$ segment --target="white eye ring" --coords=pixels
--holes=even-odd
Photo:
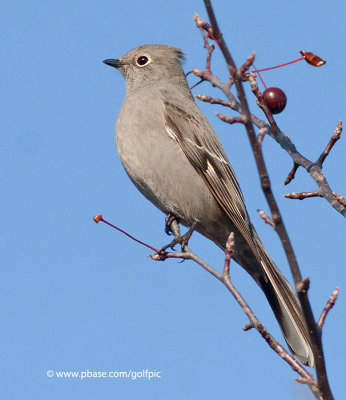
[[[149,56],[142,54],[144,55],[142,55],[138,57],[137,56],[136,63],[138,67],[143,67],[147,65],[151,62],[151,60]]]

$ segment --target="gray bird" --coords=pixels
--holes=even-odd
[[[251,276],[264,292],[279,324],[291,352],[303,363],[313,367],[314,362],[308,333],[297,297],[289,284],[266,252],[249,218],[237,179],[223,148],[210,124],[195,102],[188,85],[181,64],[184,55],[181,50],[165,45],[151,44],[137,47],[118,59],[108,59],[103,62],[114,67],[122,73],[126,84],[126,96],[116,123],[116,146],[122,163],[131,180],[141,193],[164,213],[176,216],[185,226],[190,227],[197,222],[196,230],[223,249],[230,232],[234,232],[235,238],[234,258]]]

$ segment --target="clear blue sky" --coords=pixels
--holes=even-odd
[[[178,263],[172,259],[160,264],[147,258],[149,251],[104,225],[96,225],[91,218],[98,213],[139,238],[157,247],[167,243],[163,215],[138,193],[124,173],[114,148],[114,124],[126,91],[121,74],[102,63],[103,59],[119,57],[132,48],[145,43],[163,43],[182,48],[186,54],[185,70],[204,67],[205,57],[200,34],[192,19],[195,12],[207,17],[202,0],[161,2],[153,1],[20,1],[2,2],[0,14],[1,40],[1,144],[0,149],[1,209],[1,348],[0,397],[4,399],[190,399],[231,398],[306,399],[312,398],[303,386],[293,381],[294,374],[267,346],[255,331],[244,333],[241,328],[247,321],[238,306],[219,282],[191,262]],[[323,68],[317,69],[302,63],[262,74],[268,86],[281,86],[288,96],[287,108],[276,120],[307,158],[315,159],[327,143],[339,119],[345,119],[345,2],[297,1],[286,2],[249,0],[244,2],[215,1],[215,11],[227,42],[239,66],[252,50],[257,50],[256,67],[267,67],[299,57],[299,50],[313,51],[328,61]],[[302,169],[288,188],[281,185],[291,167],[291,160],[272,139],[265,138],[264,150],[274,189],[303,273],[311,278],[311,298],[314,311],[318,316],[334,287],[341,286],[340,300],[328,317],[323,336],[330,381],[337,399],[344,391],[346,347],[345,337],[346,317],[345,220],[322,199],[295,201],[282,198],[286,192],[315,190],[315,184]],[[270,254],[286,274],[289,270],[275,232],[257,216],[257,208],[268,209],[260,189],[252,155],[243,128],[225,125],[213,113],[226,110],[206,104],[200,104],[223,143],[240,181],[253,222]],[[233,262],[231,271],[232,279],[270,331],[282,341],[281,334],[262,294],[250,278]],[[87,371],[155,370],[162,372],[159,379],[64,379],[46,377],[47,371]],[[325,162],[324,170],[334,190],[345,194],[345,160],[346,140],[345,135]],[[191,247],[218,269],[223,266],[223,253],[196,234],[191,241]],[[222,79],[228,79],[224,63],[216,50],[212,68]],[[193,92],[222,96],[205,82]],[[261,113],[250,95],[251,109],[261,117]],[[191,85],[197,80],[190,76]]]

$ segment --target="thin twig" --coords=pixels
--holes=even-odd
[[[244,64],[239,68],[240,74],[243,75],[244,75],[253,64],[256,54],[256,53],[254,50],[248,57]]]
[[[228,116],[224,114],[216,113],[217,117],[221,119],[221,120],[230,124],[239,123],[245,123],[243,116],[237,117],[232,116]]]
[[[334,131],[332,136],[329,142],[324,150],[316,162],[316,164],[317,164],[321,167],[326,157],[329,155],[330,151],[335,144],[340,138],[343,129],[342,125],[342,121],[339,121],[335,130]]]
[[[311,385],[315,385],[315,380],[311,379],[303,378],[296,377],[298,378],[295,378],[296,381],[302,384],[308,384],[309,386]]]
[[[271,226],[275,229],[275,224],[273,220],[262,210],[257,210],[259,215],[264,221],[265,222]]]
[[[302,200],[306,198],[319,197],[323,197],[323,195],[320,188],[316,190],[311,192],[298,192],[300,193],[293,192],[283,195],[283,197],[290,199],[295,199]],[[346,208],[346,199],[342,196],[336,192],[332,192],[333,195],[339,203],[344,205]]]
[[[339,291],[339,287],[337,287],[332,293],[325,306],[323,310],[317,323],[318,326],[321,330],[325,322],[325,320],[329,312],[334,306],[338,296]]]
[[[261,128],[260,127],[259,132],[257,138],[259,144],[262,144],[264,137],[268,132],[268,128],[265,126]]]
[[[294,162],[293,166],[291,170],[287,176],[284,182],[284,185],[286,185],[290,183],[295,177],[296,172],[300,165]]]
[[[226,279],[226,277],[230,278],[230,262],[233,256],[234,247],[235,243],[234,234],[235,233],[231,232],[226,242],[225,251],[225,260],[223,272],[224,279]]]
[[[215,98],[205,95],[196,94],[195,97],[200,100],[204,102],[207,102],[211,104],[217,104],[225,106],[231,108],[231,103],[228,101],[223,100]]]
[[[193,18],[197,26],[199,27],[204,40],[204,46],[207,50],[207,58],[205,70],[211,72],[211,66],[210,68],[211,58],[212,54],[214,50],[214,45],[210,44],[209,43],[208,38],[205,32],[205,31],[210,31],[209,30],[210,28],[209,24],[201,18],[200,18],[198,14],[196,13]],[[209,34],[209,32],[208,32],[208,36]]]
[[[300,193],[293,192],[283,195],[283,197],[291,199],[295,199],[302,200],[306,198],[317,197],[321,197],[322,195],[318,188],[317,190],[310,192],[298,192]]]

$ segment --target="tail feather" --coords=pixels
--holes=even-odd
[[[294,291],[281,272],[268,255],[263,246],[254,229],[253,230],[253,242],[250,251],[241,252],[236,255],[235,259],[255,280],[264,292],[276,318],[291,352],[295,355],[298,360],[304,364],[314,368],[314,360],[308,331],[302,311],[297,297]],[[242,242],[240,248],[244,248],[244,242]]]
[[[259,283],[266,296],[283,333],[286,341],[291,351],[303,364],[314,367],[314,360],[309,337],[308,330],[306,326],[302,311],[296,295],[289,284],[273,262],[267,256],[267,260],[262,262],[262,266],[268,280],[261,280]]]

